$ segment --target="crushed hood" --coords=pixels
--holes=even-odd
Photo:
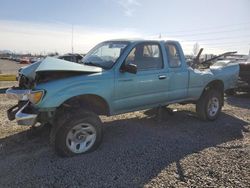
[[[46,57],[40,64],[37,68],[35,72],[48,71],[69,71],[82,72],[86,72],[95,73],[102,72],[102,68],[98,67],[90,66],[82,64],[75,63],[60,59],[50,57]]]
[[[102,68],[98,67],[75,63],[64,60],[51,57],[46,57],[44,60],[36,62],[37,63],[32,64],[21,69],[20,73],[28,78],[35,80],[36,73],[45,72],[75,72],[92,73],[96,73],[101,72],[104,70]]]

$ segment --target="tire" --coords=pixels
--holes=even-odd
[[[102,124],[100,118],[95,114],[91,112],[85,111],[81,112],[81,109],[75,109],[71,111],[64,111],[65,114],[59,113],[60,116],[56,118],[55,123],[52,128],[50,135],[50,141],[52,146],[55,150],[57,154],[63,157],[71,157],[73,156],[91,152],[98,148],[99,145],[101,144],[103,132],[102,129]]]
[[[219,115],[220,114],[223,103],[224,98],[223,97],[222,91],[220,91],[220,92],[214,89],[207,89],[209,90],[205,91],[197,102],[196,105],[196,111],[200,119],[205,120],[212,121],[216,119]]]

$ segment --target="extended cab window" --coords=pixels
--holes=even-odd
[[[169,66],[172,68],[176,68],[181,66],[181,61],[179,52],[177,46],[174,44],[165,44],[166,51],[167,53]]]
[[[140,70],[160,69],[163,68],[163,63],[162,56],[160,48],[161,47],[157,44],[150,44],[147,43],[143,44],[139,44],[134,48],[132,50],[127,57],[125,61],[126,64],[132,64],[130,63],[137,65],[137,69]]]

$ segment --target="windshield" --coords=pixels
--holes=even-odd
[[[83,59],[83,63],[87,65],[96,66],[106,69],[110,69],[115,63],[118,58],[119,58],[123,51],[127,46],[129,42],[121,41],[108,41],[110,42],[105,42],[101,43],[92,49]]]

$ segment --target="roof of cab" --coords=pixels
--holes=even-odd
[[[151,42],[177,42],[179,41],[171,40],[166,40],[158,39],[160,40],[154,39],[116,39],[112,40],[108,40],[103,42],[127,42],[131,43],[138,42],[148,42],[146,41]]]

